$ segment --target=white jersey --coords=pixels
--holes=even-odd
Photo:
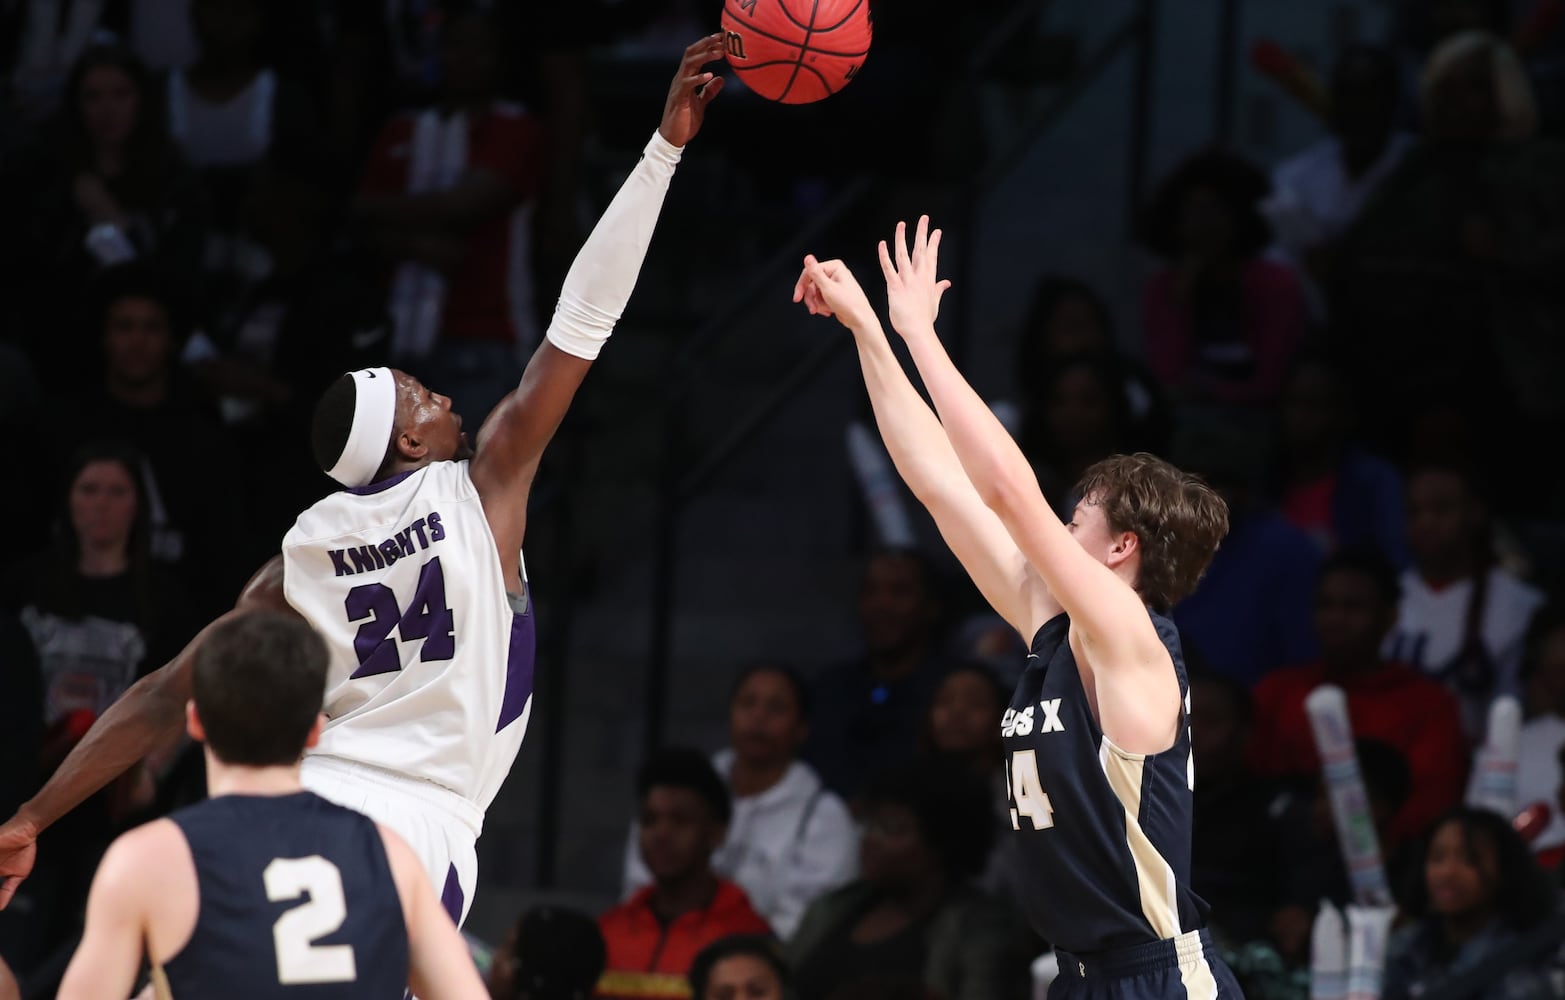
[[[443,786],[485,810],[509,771],[522,742],[530,712],[536,635],[532,607],[509,595],[492,534],[466,461],[437,463],[365,487],[332,493],[301,514],[283,542],[285,598],[325,638],[331,657],[324,708],[328,719],[314,753],[361,763]]]

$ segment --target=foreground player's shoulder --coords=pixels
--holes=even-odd
[[[193,872],[193,861],[190,849],[182,832],[173,820],[163,817],[124,833],[112,843],[101,861],[95,881],[99,891],[122,898],[148,898],[147,893],[166,892],[177,881]]]

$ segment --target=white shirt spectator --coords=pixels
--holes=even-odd
[[[1272,226],[1275,241],[1267,256],[1291,267],[1303,280],[1311,309],[1323,316],[1325,301],[1304,267],[1305,252],[1338,239],[1353,223],[1377,186],[1398,167],[1415,142],[1411,135],[1393,133],[1379,159],[1361,177],[1350,177],[1344,166],[1341,141],[1331,136],[1276,165],[1272,174],[1272,193],[1260,208]]]
[[[1414,569],[1404,572],[1401,579],[1402,595],[1397,622],[1384,647],[1386,657],[1408,663],[1452,685],[1463,702],[1463,713],[1470,737],[1481,737],[1490,698],[1500,694],[1519,694],[1519,670],[1525,634],[1534,611],[1543,603],[1543,595],[1507,570],[1496,566],[1489,571],[1488,588],[1478,632],[1496,671],[1492,688],[1485,692],[1462,691],[1447,674],[1464,644],[1469,603],[1474,585],[1470,578],[1432,589]]]
[[[857,874],[859,835],[848,809],[838,796],[826,789],[810,765],[796,760],[776,785],[756,795],[735,798],[727,838],[711,860],[716,872],[742,886],[755,908],[783,940],[791,936],[807,906],[819,896],[852,880]],[[653,881],[639,854],[637,824],[633,823],[626,845],[623,894],[628,897]],[[714,754],[713,765],[725,782],[729,780],[734,759],[733,751],[726,749]]]
[[[1530,843],[1531,850],[1538,853],[1565,845],[1565,818],[1561,814],[1557,799],[1562,777],[1559,755],[1561,748],[1565,746],[1565,720],[1556,715],[1544,715],[1524,723],[1519,735],[1516,798],[1516,809],[1518,813],[1541,801],[1549,809],[1549,822]],[[1477,781],[1478,772],[1475,767],[1470,786]]]

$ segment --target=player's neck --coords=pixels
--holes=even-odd
[[[206,755],[208,776],[208,790],[210,796],[229,795],[249,795],[270,796],[291,794],[302,790],[298,765],[255,767],[225,764],[215,759],[209,750]]]

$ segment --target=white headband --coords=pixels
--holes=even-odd
[[[343,451],[327,474],[348,489],[361,487],[370,483],[384,460],[394,427],[396,407],[396,387],[392,371],[384,366],[350,372],[355,384],[355,399],[352,425]]]

